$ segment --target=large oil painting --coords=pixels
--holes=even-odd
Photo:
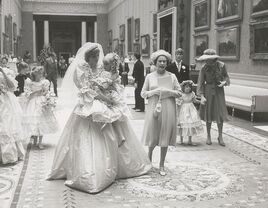
[[[253,59],[267,60],[268,58],[268,21],[264,22],[255,23],[250,25],[250,57]]]
[[[227,28],[221,28],[217,30],[217,45],[218,53],[222,59],[235,60],[239,60],[240,45],[239,42],[240,41],[239,36],[239,26],[235,25],[237,26],[225,27]]]
[[[198,34],[200,35],[195,35],[194,38],[195,52],[195,56],[196,58],[202,55],[205,49],[206,50],[208,47],[208,35],[206,34]]]
[[[257,17],[268,16],[268,1],[266,0],[254,0],[250,1],[252,2],[252,15],[253,17]]]
[[[210,0],[201,0],[203,1],[199,1],[194,4],[194,27],[195,31],[200,30],[202,30],[209,29],[210,25]]]
[[[216,23],[219,24],[223,23],[228,22],[234,21],[242,19],[243,5],[243,0],[216,0]]]

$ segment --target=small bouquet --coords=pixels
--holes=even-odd
[[[54,95],[54,93],[50,92],[48,92],[45,96],[45,98],[43,102],[42,101],[42,106],[44,110],[51,110],[56,107],[56,99]]]

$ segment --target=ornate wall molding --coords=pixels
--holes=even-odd
[[[33,12],[33,14],[47,14],[68,15],[88,15],[106,13],[108,12],[107,8],[107,4],[103,3],[89,3],[85,1],[76,1],[74,4],[74,1],[67,1],[69,2],[62,1],[56,2],[51,0],[41,1],[36,1],[26,0],[28,1],[24,1],[22,10],[25,12]],[[81,2],[83,2],[82,6]]]

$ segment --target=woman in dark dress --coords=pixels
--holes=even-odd
[[[221,146],[225,146],[222,135],[223,126],[223,122],[228,120],[228,114],[226,106],[224,90],[224,86],[230,85],[230,80],[224,63],[218,60],[219,57],[214,49],[208,49],[204,51],[204,54],[198,59],[206,62],[200,71],[198,80],[197,91],[197,95],[201,96],[201,101],[200,116],[202,120],[206,121],[207,133],[207,139],[206,144],[210,145],[212,144],[210,131],[211,129],[211,125],[213,121],[217,123],[218,131],[218,142]]]

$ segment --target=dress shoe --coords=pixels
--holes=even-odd
[[[220,141],[220,138],[218,138],[218,144],[222,146],[226,146],[222,139]]]
[[[162,176],[166,176],[166,171],[165,173],[164,167],[160,167],[159,172],[160,175]]]
[[[134,110],[138,110],[138,108],[134,108],[136,107],[132,108]]]

